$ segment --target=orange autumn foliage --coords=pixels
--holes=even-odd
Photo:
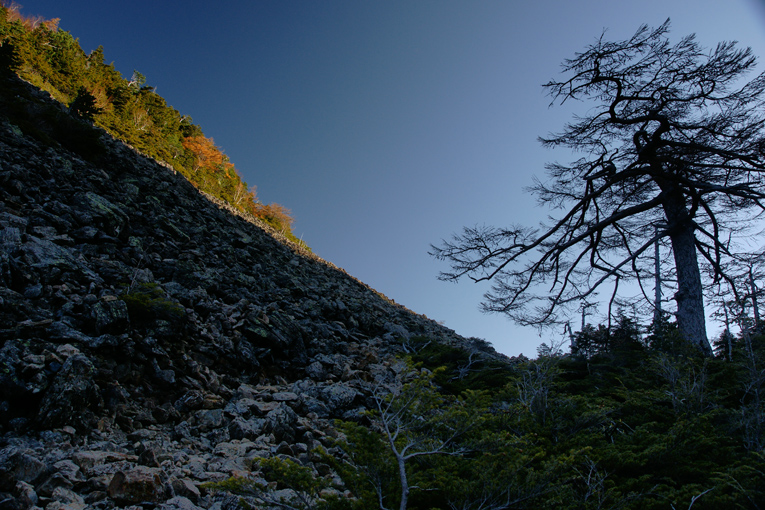
[[[52,31],[56,31],[60,22],[60,18],[55,18],[48,20],[45,19],[41,16],[25,16],[20,13],[22,6],[14,2],[1,1],[0,4],[7,9],[7,18],[8,22],[15,22],[17,21],[23,25],[27,30],[31,31],[42,25],[47,29]]]
[[[40,16],[29,16],[21,13],[21,6],[12,0],[0,0],[0,58],[3,69],[15,72],[31,83],[42,87],[54,97],[65,100],[73,114],[91,112],[90,120],[146,155],[170,165],[201,191],[244,212],[249,212],[279,230],[290,240],[300,243],[291,232],[293,221],[287,208],[277,204],[264,205],[259,202],[254,187],[249,187],[222,149],[186,116],[169,106],[153,87],[145,86],[146,78],[136,70],[130,80],[124,79],[112,64],[105,64],[103,48],[99,47],[89,55],[85,54],[75,38],[58,27],[58,19],[47,20]],[[85,90],[90,101],[85,109],[77,100]]]
[[[208,138],[202,135],[184,138],[182,142],[183,147],[192,152],[195,158],[194,170],[195,172],[200,169],[215,170],[226,163],[230,165],[221,151],[214,143],[213,138]]]
[[[265,221],[278,229],[283,230],[291,231],[294,220],[289,209],[277,203],[266,204],[254,203],[251,211],[253,215]]]
[[[268,204],[263,204],[258,201],[255,187],[248,188],[239,175],[234,166],[215,144],[212,138],[208,138],[203,135],[197,135],[184,138],[182,142],[184,148],[191,152],[194,158],[193,172],[204,174],[213,174],[222,170],[226,173],[227,178],[237,181],[232,194],[228,200],[237,208],[248,211],[256,217],[261,219],[280,230],[291,231],[294,221],[289,209],[279,204],[274,203]]]

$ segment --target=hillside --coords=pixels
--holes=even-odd
[[[308,509],[671,509],[765,508],[765,337],[755,328],[726,338],[718,358],[704,358],[678,341],[672,323],[643,336],[631,319],[622,316],[612,328],[588,326],[571,337],[576,350],[568,355],[543,344],[537,360],[506,358],[481,339],[462,337],[426,317],[402,307],[308,250],[284,230],[189,179],[188,167],[171,165],[144,146],[126,142],[56,94],[63,89],[48,82],[42,89],[28,75],[0,68],[0,510],[162,509],[177,510],[253,508]],[[72,38],[41,24],[31,29],[43,41]],[[20,46],[2,44],[0,58],[14,57]],[[215,160],[217,170],[226,176],[226,160]]]
[[[189,475],[189,447],[196,457],[211,456],[231,440],[242,441],[234,449],[271,451],[285,442],[300,444],[304,455],[316,436],[324,436],[334,417],[353,416],[365,408],[375,380],[392,370],[390,356],[405,349],[405,341],[419,335],[502,359],[482,342],[470,341],[398,305],[348,275],[283,238],[266,225],[199,191],[181,175],[85,122],[63,116],[62,107],[45,93],[13,77],[4,80],[2,103],[47,135],[34,138],[5,118],[0,128],[1,235],[0,394],[1,406],[0,492],[17,491],[19,482],[39,482],[54,472],[55,485],[79,491],[89,502],[105,493],[114,470],[138,469],[143,451],[161,456],[153,470],[177,455],[187,459],[167,474],[174,483],[209,480],[244,469],[243,459],[221,457],[228,465],[194,469]],[[41,498],[51,498],[55,487],[35,487]],[[78,473],[56,471],[52,464],[73,467],[79,465]],[[102,481],[84,484],[92,475]]]
[[[3,82],[1,104],[46,135],[28,136],[6,116],[0,122],[0,368],[0,508],[80,509],[85,508],[237,508],[240,502],[262,508],[389,508],[408,498],[407,508],[757,508],[763,504],[763,423],[761,343],[737,341],[730,357],[703,361],[662,342],[640,343],[627,321],[621,331],[599,332],[599,349],[585,357],[543,351],[536,361],[506,359],[481,340],[466,338],[400,306],[283,237],[268,226],[197,190],[181,175],[86,122],[71,117],[47,94],[12,76]],[[394,451],[386,441],[386,430],[397,430]],[[396,451],[404,463],[406,478],[396,469]]]
[[[129,79],[123,78],[113,65],[105,62],[102,46],[87,55],[70,33],[58,28],[58,19],[47,20],[22,14],[20,6],[12,2],[0,2],[0,68],[12,70],[26,81],[38,87],[66,106],[73,116],[90,121],[144,154],[164,163],[183,175],[199,189],[227,203],[237,210],[251,214],[264,221],[298,244],[304,244],[291,233],[293,219],[289,210],[280,204],[262,204],[257,197],[256,188],[244,182],[235,166],[213,140],[205,136],[200,126],[168,104],[146,81],[146,77],[136,70]],[[39,126],[31,125],[23,119],[18,119],[20,130],[40,134]]]

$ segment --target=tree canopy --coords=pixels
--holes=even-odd
[[[674,284],[677,323],[685,339],[711,354],[705,326],[704,287],[723,282],[734,290],[738,284],[726,268],[737,258],[737,239],[749,234],[762,211],[765,194],[762,180],[765,167],[763,116],[765,73],[745,82],[743,78],[757,66],[750,49],[740,49],[735,42],[722,42],[710,51],[701,47],[692,34],[671,45],[668,20],[655,30],[643,25],[630,39],[612,42],[603,35],[585,49],[563,63],[564,78],[545,84],[554,104],[587,100],[589,109],[558,132],[540,140],[545,147],[567,147],[582,156],[572,162],[547,164],[548,180],[537,180],[531,189],[541,204],[562,212],[537,228],[514,225],[508,228],[472,227],[432,250],[433,256],[451,263],[451,270],[441,274],[443,280],[457,280],[466,276],[476,281],[490,280],[494,283],[482,306],[485,311],[506,313],[521,324],[548,325],[560,321],[563,311],[589,300],[608,287],[609,314],[625,282],[638,282],[644,302],[652,304],[647,287],[654,277],[652,246],[659,242],[671,247],[675,263],[668,280]],[[709,278],[702,277],[700,262],[709,268]]]

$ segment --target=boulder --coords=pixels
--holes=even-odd
[[[240,417],[236,417],[229,425],[229,434],[231,439],[253,439],[262,434],[266,426],[266,420],[261,418],[256,418],[244,419]]]
[[[39,426],[43,428],[54,428],[69,425],[81,428],[88,428],[92,424],[93,412],[97,410],[100,405],[100,398],[98,388],[93,379],[95,368],[92,362],[83,354],[77,354],[67,358],[61,369],[56,375],[41,402],[36,420]]]
[[[291,442],[295,440],[296,436],[296,432],[295,427],[298,420],[297,414],[287,405],[281,403],[266,415],[265,431],[273,434],[277,441],[286,441]]]
[[[341,414],[350,408],[355,399],[360,393],[344,383],[336,383],[323,388],[320,393],[321,398],[326,404],[330,411],[336,414]]]
[[[97,335],[108,334],[120,334],[126,331],[129,326],[128,308],[125,302],[110,296],[113,299],[102,299],[92,307],[92,315],[95,325],[95,330]]]
[[[137,466],[133,468],[125,471],[118,471],[114,476],[109,484],[107,492],[110,498],[121,503],[135,504],[143,502],[163,502],[166,498],[167,492],[163,478],[166,476],[160,469],[141,466]]]
[[[9,491],[13,490],[18,482],[24,482],[31,483],[38,479],[46,470],[46,465],[28,452],[16,447],[7,447],[0,451],[0,491]]]

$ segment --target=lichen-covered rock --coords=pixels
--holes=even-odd
[[[119,237],[125,233],[128,225],[129,219],[128,215],[124,212],[120,206],[112,202],[106,198],[91,191],[75,195],[75,202],[83,205],[83,208],[79,209],[81,221],[89,225],[97,224],[108,236]]]
[[[266,423],[265,430],[274,435],[277,441],[286,441],[291,442],[295,440],[295,426],[298,420],[297,414],[288,406],[284,404],[278,404],[278,406],[267,414],[265,419]]]
[[[116,501],[122,503],[161,502],[165,500],[168,492],[163,479],[166,476],[162,470],[143,466],[137,466],[133,468],[125,471],[118,471],[114,476],[108,487],[108,495]]]
[[[95,330],[97,335],[108,333],[114,333],[119,334],[125,332],[129,326],[129,317],[126,302],[116,299],[116,297],[110,296],[114,299],[103,299],[96,303],[92,308],[92,316],[95,323]]]
[[[98,388],[94,380],[95,368],[92,362],[83,354],[76,354],[67,359],[60,370],[56,375],[41,402],[37,418],[38,425],[43,428],[54,428],[69,425],[82,428],[88,428],[101,404]]]
[[[0,450],[0,491],[8,491],[13,490],[18,482],[33,482],[39,478],[45,471],[45,464],[33,455],[32,452],[14,447],[8,447]]]
[[[333,412],[339,414],[349,409],[357,396],[359,396],[358,391],[343,383],[336,383],[338,384],[333,384],[321,390],[320,394],[322,399],[326,404],[332,413]]]

